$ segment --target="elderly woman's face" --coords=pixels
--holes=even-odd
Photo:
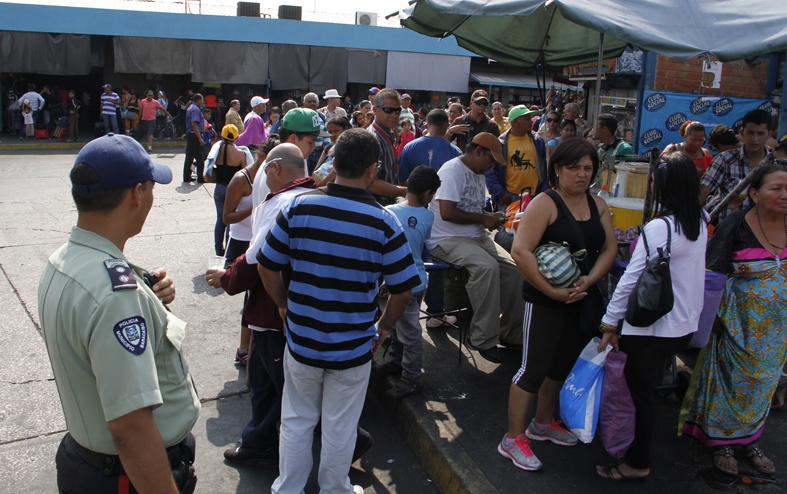
[[[778,171],[766,175],[762,186],[758,189],[750,189],[750,195],[758,208],[774,214],[787,214],[787,171]]]

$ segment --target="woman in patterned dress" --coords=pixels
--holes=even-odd
[[[705,266],[710,270],[727,274],[728,279],[710,343],[701,353],[692,383],[693,393],[686,395],[682,417],[684,421],[683,432],[694,436],[706,445],[712,447],[714,466],[725,473],[737,474],[737,463],[731,446],[742,445],[742,453],[760,473],[771,473],[775,471],[773,462],[763,454],[758,445],[769,410],[770,402],[778,383],[787,354],[787,169],[777,164],[761,165],[756,171],[748,194],[755,205],[748,210],[730,215],[719,225],[708,247]]]

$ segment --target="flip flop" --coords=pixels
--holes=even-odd
[[[720,448],[713,451],[712,454],[713,464],[716,469],[726,474],[738,476],[737,463],[736,461],[734,470],[729,468],[725,468],[716,461],[717,457],[718,458],[734,459],[734,453],[732,449],[728,446],[724,446]]]
[[[766,474],[773,474],[775,471],[775,466],[773,466],[773,462],[764,455],[758,447],[751,447],[753,448],[744,449],[744,455],[758,472]],[[766,468],[765,463],[767,461],[771,463],[771,468]]]
[[[598,469],[600,467],[597,467],[597,474],[602,478],[613,481],[634,480],[644,480],[648,476],[636,477],[628,477],[623,474],[619,467],[622,462],[614,462],[602,467],[600,472]],[[613,470],[618,474],[618,478],[614,477]]]

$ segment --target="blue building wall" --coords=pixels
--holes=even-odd
[[[441,40],[421,35],[409,29],[261,18],[131,11],[122,11],[122,22],[117,21],[120,11],[101,9],[0,3],[0,30],[30,32],[48,32],[70,34],[121,36],[271,43],[395,51],[465,56],[475,56],[471,52],[460,48],[453,37]]]

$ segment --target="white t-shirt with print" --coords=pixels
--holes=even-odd
[[[483,224],[461,224],[445,221],[441,218],[439,201],[443,200],[455,202],[460,210],[471,213],[482,213],[485,199],[485,184],[484,175],[473,172],[462,161],[460,156],[445,163],[438,172],[441,182],[434,198],[428,206],[435,216],[431,237],[426,243],[426,247],[431,250],[443,240],[452,237],[481,237],[487,234]]]

